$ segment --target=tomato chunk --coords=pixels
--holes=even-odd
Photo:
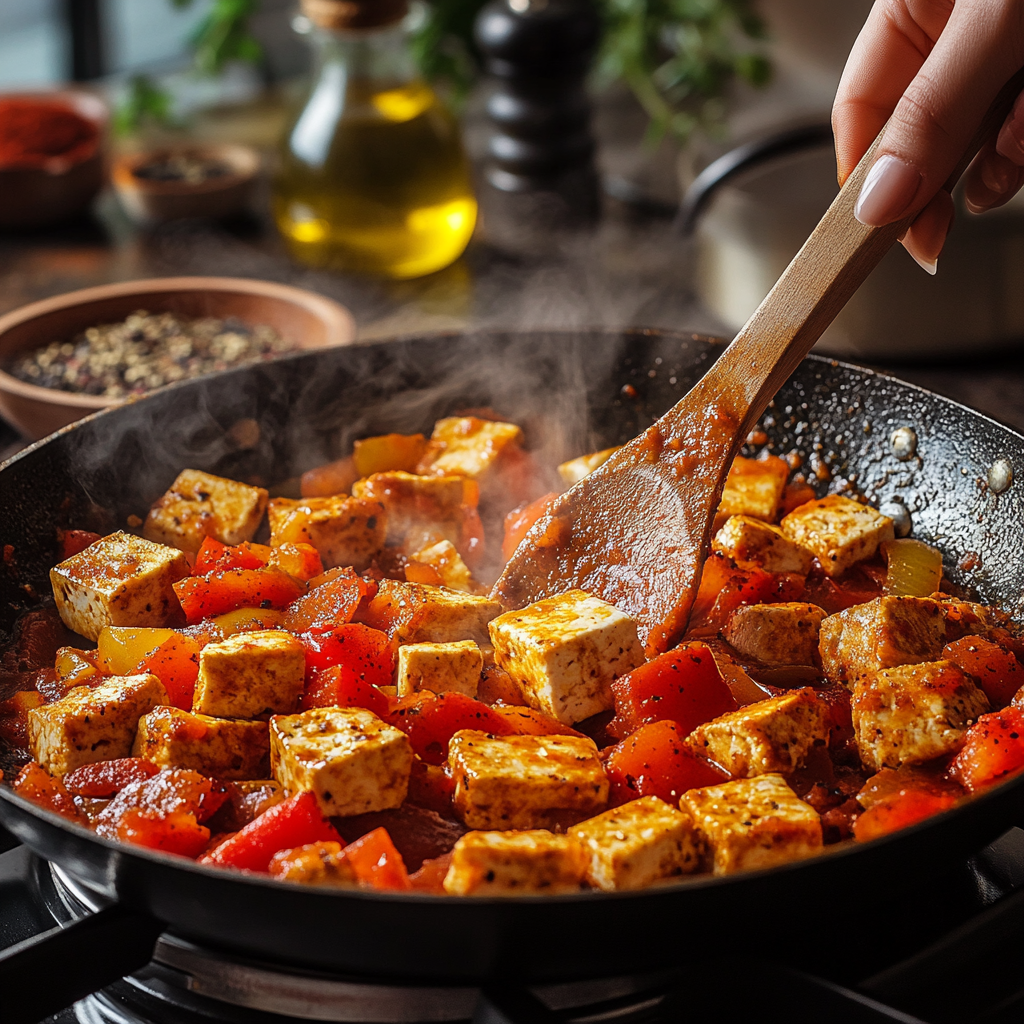
[[[914,824],[951,807],[957,798],[953,795],[912,789],[877,803],[856,818],[854,825],[854,835],[857,840],[863,842],[894,832]]]
[[[431,810],[443,816],[451,815],[452,810],[452,802],[454,794],[454,782],[444,767],[426,763],[418,758],[414,758],[410,775],[407,802],[416,806]]]
[[[999,709],[1008,705],[1016,693],[1024,684],[1024,672],[1014,655],[990,640],[976,636],[967,636],[945,646],[942,652],[942,658],[950,660],[975,679],[988,698],[993,708]]]
[[[554,492],[550,492],[527,504],[514,509],[506,515],[504,523],[504,537],[502,545],[503,560],[507,561],[534,524],[545,514],[552,503],[559,495]]]
[[[392,890],[407,890],[412,888],[404,862],[386,829],[377,828],[351,843],[344,849],[344,855],[352,866],[359,881],[374,888]]]
[[[332,825],[323,817],[315,796],[311,792],[303,791],[273,806],[201,858],[199,863],[265,873],[274,854],[279,851],[322,841],[344,842]]]
[[[172,811],[165,814],[146,808],[129,808],[120,816],[113,830],[117,840],[194,859],[199,856],[206,847],[210,838],[210,830],[198,822],[194,813],[189,811]]]
[[[475,729],[498,735],[510,735],[515,731],[507,719],[489,706],[462,694],[452,692],[433,696],[414,695],[397,701],[388,716],[388,722],[407,733],[414,751],[423,761],[433,765],[441,765],[447,761],[449,741],[456,732],[463,729]]]
[[[80,530],[58,530],[58,541],[60,545],[62,561],[68,559],[84,550],[103,537],[98,534],[90,531]]]
[[[240,569],[213,572],[205,577],[187,577],[173,585],[189,625],[200,623],[201,619],[217,616],[241,607],[254,607],[283,609],[303,594],[305,587],[301,582],[277,568]]]
[[[666,720],[677,722],[684,736],[698,726],[739,707],[730,689],[723,679],[710,648],[703,643],[691,642],[665,653],[638,667],[614,682],[612,688],[615,705],[615,717],[607,728],[611,735],[622,738],[645,724]]]
[[[23,767],[14,781],[13,786],[14,792],[42,808],[74,821],[83,822],[83,817],[76,807],[72,796],[61,779],[51,776],[44,767],[35,762],[31,762]]]
[[[127,757],[88,764],[69,773],[64,777],[64,783],[70,792],[83,797],[96,798],[110,798],[131,783],[147,779],[158,773],[159,768],[151,762],[141,758]]]
[[[968,731],[965,743],[952,763],[950,775],[972,792],[996,782],[1024,768],[1024,707],[1011,706],[994,713],[982,715]]]
[[[604,764],[610,781],[610,799],[613,804],[620,804],[644,796],[657,796],[676,807],[682,794],[688,790],[716,784],[729,779],[729,775],[684,746],[685,735],[675,722],[662,721],[645,725],[613,747]]]
[[[296,632],[302,632],[318,626],[342,625],[351,621],[361,601],[365,598],[372,598],[376,590],[376,583],[357,575],[350,567],[333,569],[310,581],[310,589],[308,593],[294,601],[286,610],[283,627]]]
[[[714,634],[724,627],[735,610],[742,605],[764,602],[782,602],[802,600],[804,592],[804,577],[793,573],[772,573],[752,564],[738,564],[722,552],[713,552],[705,563],[690,619],[689,630],[691,634],[706,635]]]

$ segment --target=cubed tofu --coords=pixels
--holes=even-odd
[[[405,733],[385,723],[370,711],[358,708],[315,708],[297,715],[272,717],[270,721],[272,773],[289,795],[302,791],[313,791],[324,815],[349,816],[400,807],[406,797],[413,756],[411,744]]]
[[[528,893],[556,893],[578,891],[582,888],[588,860],[587,853],[577,840],[567,835],[557,835],[545,830],[522,831],[472,831],[459,838],[452,851],[450,865],[443,882],[445,892],[455,895],[513,896]]]
[[[724,522],[729,516],[743,515],[768,522],[774,520],[789,474],[789,466],[776,455],[761,459],[750,459],[736,457],[730,469],[716,516],[716,526]]]
[[[267,505],[271,536],[271,545],[276,547],[285,544],[306,543],[316,547],[326,569],[341,566],[352,566],[357,572],[367,567],[383,548],[388,527],[386,511],[380,501],[337,494],[336,496],[295,499],[275,498]]]
[[[172,585],[190,574],[189,563],[181,550],[121,532],[105,537],[51,569],[50,576],[56,606],[62,620],[74,632],[95,641],[105,626],[164,626],[180,620],[181,609]]]
[[[403,645],[399,648],[396,680],[398,696],[407,696],[422,689],[436,693],[455,692],[476,698],[483,665],[483,657],[477,644],[472,641],[460,641],[449,643],[424,643]]]
[[[557,467],[557,471],[562,481],[567,487],[571,487],[589,475],[606,462],[620,447],[616,446],[572,459],[561,464]]]
[[[480,590],[469,569],[453,544],[448,540],[441,540],[412,554],[412,559],[434,569],[443,585],[448,588],[466,593],[477,594]]]
[[[297,707],[304,687],[305,655],[303,644],[292,634],[278,630],[258,630],[233,635],[223,640],[206,645],[200,653],[200,667],[193,700],[192,712],[223,718],[248,718],[271,713],[287,714]]]
[[[826,613],[823,609],[813,604],[790,602],[741,606],[730,617],[724,635],[726,639],[738,653],[768,666],[802,665],[813,666],[818,662],[819,630]]]
[[[268,490],[195,470],[186,469],[181,472],[168,490],[151,508],[143,526],[143,534],[147,539],[193,553],[197,551],[208,535],[226,544],[235,545],[252,540],[261,522],[268,503]]]
[[[770,774],[686,792],[681,799],[681,808],[690,814],[709,851],[715,876],[745,870],[761,869],[815,855],[822,850],[822,831],[820,818],[814,808],[796,796],[781,775]]]
[[[634,619],[611,605],[581,590],[573,590],[496,617],[488,626],[496,661],[519,685],[526,700],[533,707],[570,725],[613,707],[611,683],[645,661]]]
[[[165,706],[153,710],[140,718],[132,752],[133,756],[143,758],[161,767],[188,768],[219,779],[236,780],[249,780],[261,774],[261,766],[269,752],[269,729],[265,722],[218,718],[190,713],[175,707]]]
[[[787,692],[746,706],[697,727],[687,739],[687,743],[695,752],[712,760],[736,778],[751,778],[771,773],[791,773],[802,766],[813,748],[827,746],[829,736],[830,706],[809,687]]]
[[[819,653],[824,671],[829,680],[851,686],[858,677],[878,670],[906,664],[920,663],[937,659],[946,641],[943,606],[938,602],[929,598],[885,596],[826,617],[822,622],[819,633]]]
[[[376,596],[369,603],[360,621],[386,632],[399,644],[420,643],[446,643],[473,639],[479,644],[488,642],[487,624],[502,612],[502,605],[486,597],[467,594],[441,587],[381,579]]]
[[[373,500],[383,504],[387,513],[387,544],[401,546],[407,555],[444,539],[456,544],[461,544],[467,486],[476,488],[460,476],[424,476],[400,471],[380,472],[353,484],[353,494],[365,500]]]
[[[520,450],[523,442],[523,431],[515,424],[468,416],[442,418],[436,422],[426,450],[417,467],[419,474],[443,476],[451,475],[468,477],[486,483],[486,479],[504,457],[514,450]]]
[[[1006,629],[1019,632],[1020,627],[1013,624],[1009,615],[997,608],[951,598],[947,595],[936,593],[933,597],[941,605],[945,621],[945,638],[947,643],[960,639],[966,636],[987,635],[993,628]]]
[[[968,727],[990,708],[987,697],[971,678],[952,662],[942,660],[923,664],[903,665],[882,670],[858,680],[853,687],[852,710],[856,741],[862,762],[878,770],[922,763],[954,752],[962,745]]]
[[[604,809],[608,798],[608,780],[593,741],[588,738],[573,736],[516,736],[496,737],[477,730],[459,730],[449,743],[449,767],[455,784],[454,805],[459,818],[472,829],[499,830],[559,827],[576,823]]]
[[[75,687],[65,696],[55,702],[27,711],[29,747],[32,757],[54,775],[61,776],[86,764],[130,756],[140,717],[168,701],[166,690],[156,675],[146,675],[112,676],[93,688],[85,686]]]
[[[793,572],[805,575],[811,570],[814,556],[808,549],[792,541],[777,527],[746,515],[732,515],[716,534],[711,547],[736,560],[756,563],[769,572]]]
[[[606,891],[640,889],[658,880],[699,870],[702,859],[702,841],[696,832],[692,816],[654,796],[647,796],[614,808],[569,829],[568,833],[582,844],[589,856],[587,878],[591,885]]]
[[[321,885],[337,887],[358,887],[358,880],[352,864],[345,856],[342,843],[327,840],[316,842],[278,852],[272,857],[269,868],[270,875],[278,880],[309,885]]]
[[[881,543],[895,538],[893,521],[873,508],[839,495],[829,495],[824,498],[812,500],[798,507],[783,518],[780,525],[783,532],[790,540],[810,550],[817,558],[824,572],[831,577],[840,576],[857,562],[872,557]]]

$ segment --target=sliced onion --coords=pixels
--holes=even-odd
[[[938,592],[942,578],[942,555],[939,550],[918,540],[908,539],[896,539],[882,544],[881,548],[888,565],[883,594],[897,596],[926,597]]]

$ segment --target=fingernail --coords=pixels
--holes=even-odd
[[[1019,96],[1013,110],[1001,128],[997,138],[996,152],[1018,165],[1024,165],[1024,104]]]
[[[855,219],[867,226],[881,226],[899,219],[913,201],[922,180],[921,174],[911,165],[893,155],[883,155],[872,166],[860,191],[854,211]]]
[[[991,192],[1001,196],[1008,191],[1011,186],[1011,179],[1016,177],[1008,166],[1001,161],[993,160],[987,160],[981,168],[981,179],[983,183]]]
[[[935,276],[937,272],[937,258],[930,261],[925,260],[912,253],[911,252],[912,257],[918,265],[930,275]]]

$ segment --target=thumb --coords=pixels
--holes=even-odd
[[[893,112],[855,207],[855,214],[861,222],[875,227],[918,214],[937,194],[957,164],[999,90],[1024,63],[1024,5],[1016,0],[958,0],[940,37]]]

